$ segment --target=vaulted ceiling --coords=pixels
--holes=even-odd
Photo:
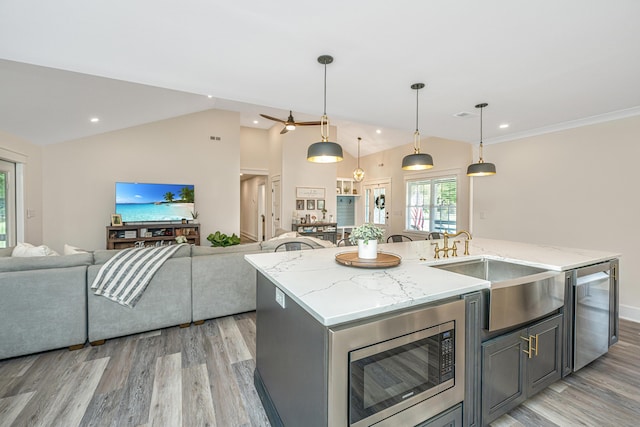
[[[484,101],[490,104],[484,111],[484,142],[499,142],[537,133],[615,118],[640,114],[640,24],[640,2],[636,0],[544,0],[533,2],[494,0],[385,1],[377,0],[307,2],[246,0],[237,2],[148,0],[126,1],[59,0],[51,3],[32,0],[3,0],[0,4],[0,129],[39,144],[49,144],[211,108],[240,111],[243,126],[268,128],[274,123],[260,118],[259,113],[285,118],[292,109],[296,120],[318,120],[323,111],[323,66],[317,62],[318,55],[331,54],[335,61],[327,67],[327,115],[339,128],[338,142],[355,155],[357,137],[362,136],[362,155],[411,142],[416,118],[416,93],[409,88],[413,82],[427,83],[420,93],[419,123],[422,136],[435,136],[474,143],[479,139],[479,119],[474,105]],[[88,122],[94,116],[101,118],[99,123]]]

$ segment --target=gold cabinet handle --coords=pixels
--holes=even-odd
[[[524,353],[528,355],[528,358],[532,358],[533,357],[533,353],[531,347],[531,336],[527,337],[522,337],[520,338],[526,341],[528,345],[526,350],[522,350]]]
[[[536,336],[529,335],[529,337],[522,337],[520,338],[528,342],[528,349],[522,351],[526,354],[527,354],[530,359],[534,357],[534,356],[538,356],[538,342],[539,334],[534,335]],[[533,349],[532,345],[534,345]]]

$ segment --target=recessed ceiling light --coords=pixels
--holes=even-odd
[[[207,95],[207,96],[209,99],[213,98],[213,95],[209,95],[211,94]]]
[[[258,124],[260,122],[257,120],[253,120],[254,125],[255,124]]]
[[[501,129],[505,129],[509,127],[509,124],[507,123],[502,123],[504,124],[500,124],[499,127]]]
[[[381,134],[383,132],[379,129],[377,129],[376,132],[377,134]]]
[[[100,120],[99,118],[95,117],[94,117],[90,119],[90,122],[95,123],[99,122]]]

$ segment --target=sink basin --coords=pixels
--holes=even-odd
[[[488,312],[488,331],[495,331],[517,325],[526,323],[550,313],[564,306],[565,273],[509,262],[484,258],[485,259],[470,260],[434,265],[432,267],[460,274],[490,281]]]
[[[520,278],[534,274],[546,272],[547,270],[540,268],[498,260],[488,259],[476,259],[478,260],[463,261],[437,265],[433,265],[433,267],[469,276],[494,282]]]

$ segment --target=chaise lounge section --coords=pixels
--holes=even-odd
[[[64,347],[83,346],[87,339],[87,308],[86,287],[87,267],[93,263],[93,256],[89,253],[60,256],[41,256],[25,258],[11,256],[12,248],[0,249],[0,325],[0,359],[14,357]]]

